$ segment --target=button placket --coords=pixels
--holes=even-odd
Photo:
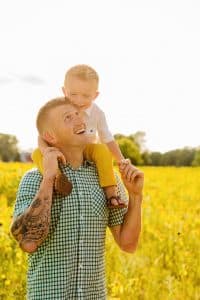
[[[81,176],[80,171],[81,173],[81,167],[78,173],[77,172],[76,181],[77,186],[78,192],[77,190],[78,195],[79,207],[79,255],[78,270],[77,269],[78,275],[78,288],[77,286],[78,299],[82,299],[83,297],[83,293],[82,295],[83,289],[82,291],[83,279],[83,275],[84,277],[83,270],[83,245],[84,227],[85,218],[84,213],[84,204],[83,206],[84,201],[83,200],[84,194],[82,190],[79,190],[81,186],[80,178]]]

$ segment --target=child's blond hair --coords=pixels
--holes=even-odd
[[[67,80],[70,76],[74,76],[80,79],[85,80],[95,80],[98,88],[99,78],[99,77],[96,71],[91,67],[87,65],[83,64],[79,64],[72,67],[67,71],[65,75],[64,86],[68,85],[67,84]]]

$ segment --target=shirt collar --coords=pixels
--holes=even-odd
[[[84,168],[85,167],[88,167],[94,164],[93,162],[85,159],[83,163]]]
[[[95,164],[91,161],[84,159],[83,163],[77,170],[82,168],[83,167],[88,167],[92,165],[93,165]],[[68,168],[73,170],[73,169],[69,163],[65,164],[67,165],[65,166],[60,163],[59,162],[59,166],[62,172],[63,169],[63,172],[65,168]]]

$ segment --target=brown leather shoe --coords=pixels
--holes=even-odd
[[[64,196],[68,196],[71,193],[72,189],[72,183],[68,180],[67,176],[61,173],[60,173],[56,176],[54,186],[55,187],[55,191]]]

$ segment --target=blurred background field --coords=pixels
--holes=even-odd
[[[106,264],[108,296],[108,300],[200,300],[200,194],[200,167],[182,167],[141,167],[145,174],[145,184],[142,221],[142,231],[138,250],[133,254],[127,254],[119,250],[113,241],[112,237],[108,231],[106,245]],[[25,288],[26,256],[18,247],[10,235],[9,231],[16,191],[20,180],[24,172],[33,166],[28,163],[0,163],[0,300],[25,299]]]

